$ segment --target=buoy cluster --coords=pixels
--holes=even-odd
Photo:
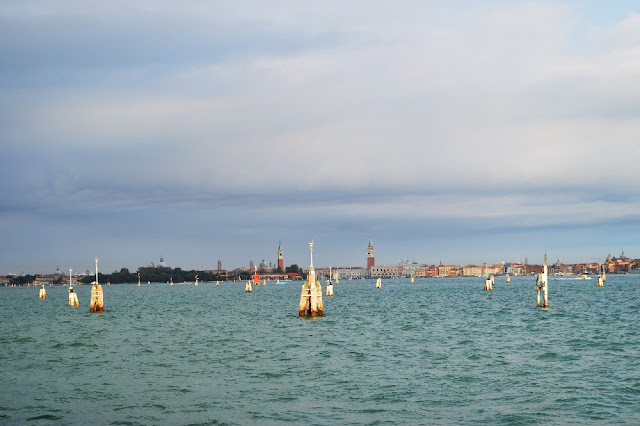
[[[493,275],[490,275],[486,277],[484,286],[484,290],[487,291],[491,291],[493,290],[493,286],[495,282]]]
[[[313,264],[313,241],[309,243],[311,257],[311,261],[309,270],[308,279],[302,286],[299,307],[299,316],[322,316],[324,313],[322,297],[322,288],[320,282],[316,280],[316,276]]]
[[[92,286],[91,293],[91,299],[89,308],[91,312],[97,312],[104,311],[104,304],[103,293],[101,285],[96,282],[94,282]]]
[[[322,290],[320,282],[315,280],[315,273],[312,268],[309,273],[309,279],[302,285],[299,309],[299,316],[322,316],[324,313],[322,295]]]

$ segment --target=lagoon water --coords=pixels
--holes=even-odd
[[[383,288],[376,291],[374,280],[344,281],[335,286],[335,298],[324,297],[325,317],[311,319],[297,317],[300,283],[258,285],[252,294],[244,294],[244,283],[202,283],[197,287],[185,284],[119,285],[105,286],[105,312],[88,312],[90,285],[77,287],[81,308],[68,308],[66,287],[47,287],[47,300],[38,300],[38,288],[0,288],[0,424],[466,424],[607,423],[640,424],[640,275],[609,275],[604,288],[597,288],[595,279],[583,281],[550,277],[549,310],[535,307],[534,277],[514,277],[509,285],[499,276],[493,292],[484,292],[482,278],[422,279],[411,285],[408,280],[383,280]]]

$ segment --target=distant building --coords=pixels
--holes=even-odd
[[[280,271],[284,271],[284,264],[283,253],[281,245],[281,242],[279,242],[277,262],[278,267]]]
[[[425,276],[428,277],[433,277],[437,276],[437,272],[436,274],[437,269],[435,265],[430,265],[425,267]]]
[[[453,277],[462,275],[463,269],[457,265],[444,265],[441,263],[436,269],[436,276],[441,277]]]
[[[479,265],[467,265],[463,267],[463,276],[481,276],[482,274],[482,267]]]
[[[337,268],[333,270],[334,277],[342,280],[347,279],[363,279],[368,277],[369,271],[361,267],[356,267],[352,268]]]
[[[217,266],[217,270],[220,271],[222,271],[222,264],[221,260],[218,260]]]
[[[401,265],[402,269],[400,274],[405,277],[410,277],[421,278],[426,276],[426,265],[420,264],[414,262],[410,263],[408,262]]]
[[[369,271],[371,277],[392,278],[397,278],[402,276],[402,271],[403,267],[398,265],[390,266],[372,266]]]
[[[371,270],[375,265],[375,260],[374,249],[371,236],[370,237],[367,249],[367,270]]]

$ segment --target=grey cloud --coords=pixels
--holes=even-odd
[[[355,241],[374,232],[394,252],[418,250],[425,256],[483,248],[482,240],[498,234],[502,245],[518,250],[517,244],[503,244],[509,233],[533,238],[539,250],[545,237],[552,239],[603,226],[618,230],[636,222],[639,149],[637,145],[637,47],[615,35],[632,29],[633,15],[594,48],[583,38],[581,55],[574,54],[565,43],[576,36],[569,22],[572,6],[496,2],[480,7],[473,3],[407,2],[400,6],[362,2],[318,6],[294,2],[260,3],[155,3],[133,6],[128,3],[24,2],[0,7],[0,67],[0,152],[5,165],[0,171],[0,212],[13,220],[21,212],[36,223],[31,230],[60,239],[56,224],[84,235],[102,223],[104,247],[121,238],[138,251],[159,241],[155,230],[166,225],[171,243],[197,258],[208,243],[188,244],[204,230],[213,229],[221,240],[237,242],[239,249],[226,247],[239,263],[243,247],[255,248],[257,257],[285,234],[300,247],[313,234],[322,239]],[[18,235],[4,227],[5,240],[13,241]],[[336,256],[350,259],[346,249],[335,248]],[[432,241],[434,247],[420,248],[420,241]],[[130,250],[128,256],[148,261]],[[343,243],[353,251],[357,242]]]

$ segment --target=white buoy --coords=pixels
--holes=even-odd
[[[199,279],[197,274],[195,277],[195,281],[194,285],[197,286],[198,286]]]
[[[410,283],[413,284],[415,283],[414,277],[412,275],[411,278]]]
[[[333,283],[329,280],[328,282],[327,280],[326,296],[334,296]]]
[[[548,308],[548,276],[547,257],[545,254],[545,260],[543,264],[543,272],[538,275],[535,288],[537,292],[537,306],[540,307]],[[541,292],[544,300],[541,305]]]
[[[506,283],[510,283],[511,281],[509,274],[507,274],[506,277]]]
[[[39,299],[46,299],[46,290],[44,285],[42,285],[39,292]]]
[[[376,289],[380,289],[381,287],[381,277],[378,277],[376,281],[376,285],[375,287]]]
[[[326,296],[334,296],[333,285],[331,279],[332,273],[331,275],[332,269],[331,265],[330,264],[329,278],[327,281]]]
[[[245,293],[252,293],[252,287],[251,280],[248,280],[246,283],[245,289]]]
[[[142,286],[141,285],[141,280],[139,272],[138,274],[138,287]]]
[[[79,307],[79,302],[76,291],[72,288],[72,268],[69,268],[69,297],[68,295],[69,300],[68,302],[69,306],[74,307]]]
[[[219,286],[220,282],[218,281],[216,281],[216,286]]]

